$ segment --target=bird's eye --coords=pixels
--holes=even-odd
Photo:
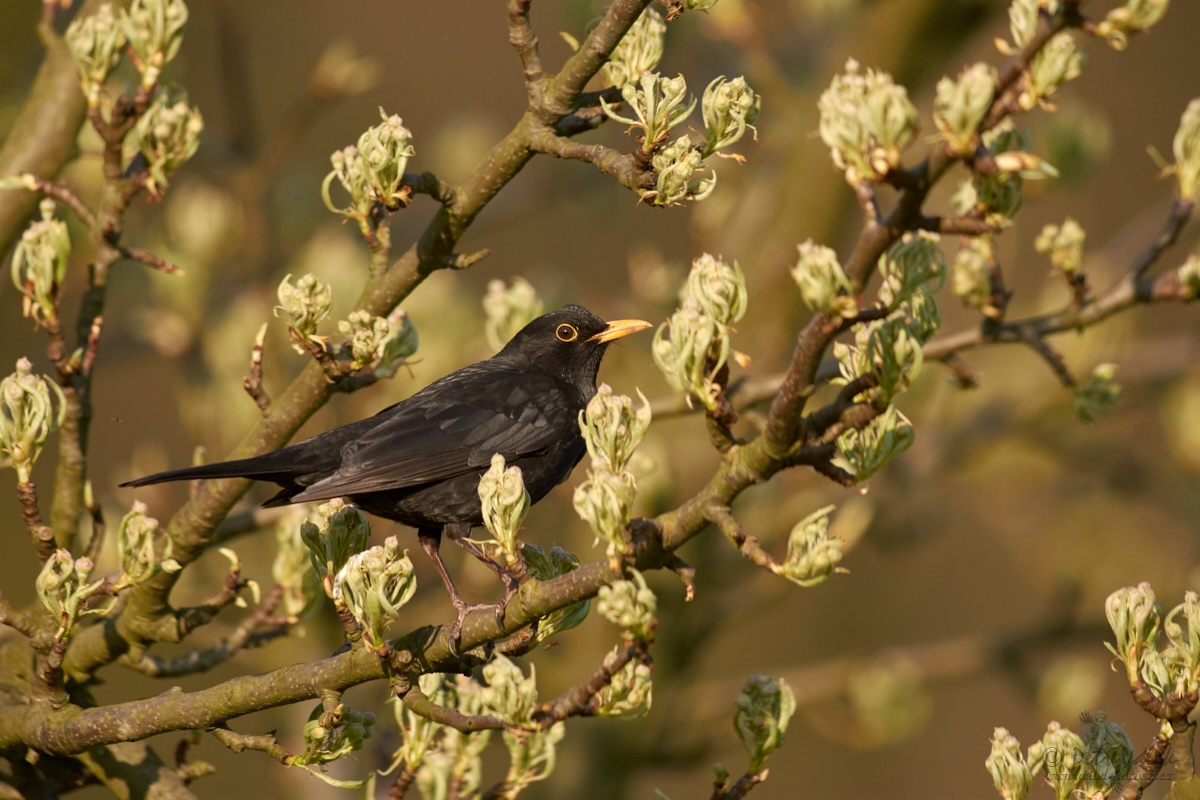
[[[575,340],[578,336],[578,332],[576,328],[569,324],[561,324],[556,330],[556,336],[560,341],[569,343]]]

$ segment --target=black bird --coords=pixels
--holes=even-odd
[[[438,568],[458,614],[449,641],[456,642],[465,615],[478,608],[501,608],[518,588],[512,576],[467,538],[471,528],[483,524],[477,484],[496,453],[520,468],[533,504],[566,479],[587,450],[578,427],[579,414],[596,392],[596,379],[602,357],[611,341],[651,327],[642,320],[604,321],[580,305],[570,305],[529,322],[497,355],[448,375],[406,399],[364,420],[340,427],[263,456],[157,473],[121,485],[134,487],[170,481],[238,477],[277,483],[282,490],[264,504],[274,506],[347,497],[364,511],[417,528],[420,543]],[[443,532],[503,578],[508,592],[501,603],[468,605],[457,591],[438,551]]]

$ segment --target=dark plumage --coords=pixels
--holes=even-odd
[[[137,486],[180,480],[240,477],[277,483],[282,489],[266,505],[280,505],[348,497],[364,511],[418,528],[422,543],[440,570],[459,613],[456,630],[470,607],[461,600],[442,564],[436,547],[443,531],[498,572],[513,592],[516,583],[464,537],[482,521],[477,482],[497,452],[509,463],[521,467],[525,485],[534,504],[568,477],[585,452],[577,418],[593,395],[600,362],[609,342],[651,326],[636,319],[607,323],[579,305],[572,305],[529,322],[497,355],[453,373],[370,418],[343,426],[263,456],[158,473],[122,485]]]

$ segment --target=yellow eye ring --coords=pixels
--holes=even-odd
[[[573,326],[565,323],[558,326],[556,330],[556,336],[560,341],[568,343],[577,339],[578,335],[578,330]]]

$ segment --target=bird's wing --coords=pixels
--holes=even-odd
[[[374,417],[380,421],[342,449],[341,465],[334,473],[310,486],[293,500],[307,501],[409,487],[453,477],[486,467],[497,452],[509,460],[538,452],[572,430],[576,423],[568,386],[552,378],[524,373],[463,371],[445,379]]]

